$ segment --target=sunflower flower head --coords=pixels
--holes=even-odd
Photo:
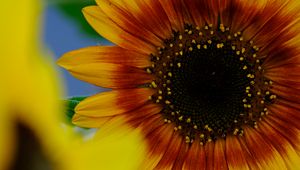
[[[76,108],[73,123],[83,127],[122,128],[122,124],[130,125],[134,129],[140,129],[147,148],[147,157],[142,165],[142,169],[289,169],[299,169],[299,116],[300,109],[299,76],[300,67],[299,30],[300,26],[299,17],[300,3],[293,0],[284,1],[266,0],[262,1],[242,0],[215,1],[201,0],[132,0],[128,1],[106,0],[98,0],[97,5],[84,8],[83,12],[87,20],[99,34],[116,44],[115,46],[97,46],[80,49],[65,54],[58,62],[77,78],[99,86],[110,88],[113,90],[91,96],[80,103]]]

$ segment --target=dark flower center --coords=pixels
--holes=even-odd
[[[243,135],[243,126],[247,124],[257,128],[257,123],[263,115],[267,114],[267,110],[266,105],[271,104],[276,97],[269,92],[272,83],[263,76],[264,72],[262,65],[263,61],[259,59],[257,52],[259,48],[253,45],[253,41],[245,41],[242,36],[241,32],[233,33],[221,24],[217,28],[211,25],[207,25],[201,28],[186,24],[184,32],[174,32],[173,37],[165,41],[165,46],[158,48],[158,55],[151,55],[152,67],[147,68],[147,72],[155,75],[156,79],[150,85],[151,88],[157,89],[157,93],[150,97],[151,101],[163,105],[162,115],[167,123],[175,123],[175,130],[180,132],[185,138],[187,143],[191,143],[196,139],[200,140],[201,144],[220,138],[224,138],[228,135]]]

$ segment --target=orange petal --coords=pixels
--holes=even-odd
[[[183,165],[186,157],[187,157],[188,151],[190,149],[190,145],[185,142],[182,142],[180,148],[180,150],[177,157],[176,161],[173,163],[172,170],[181,170],[183,169]]]
[[[291,125],[295,126],[296,127],[300,130],[300,124],[298,123],[300,120],[300,110],[296,109],[292,107],[287,106],[284,104],[279,102],[267,108],[271,111],[269,112],[275,113],[271,115],[280,119],[284,121]]]
[[[259,133],[256,130],[245,127],[245,131],[243,140],[245,140],[246,146],[249,151],[253,157],[254,160],[260,165],[262,169],[287,169],[287,168],[283,159],[278,151],[264,139],[264,137]]]
[[[150,104],[149,105],[148,103],[144,105],[127,113],[126,112],[127,123],[134,127],[137,127],[142,123],[149,119],[154,115],[159,114],[162,109],[161,106],[152,103]],[[159,116],[161,116],[160,114]]]
[[[169,169],[171,170],[173,166],[174,163],[179,155],[180,148],[183,141],[182,136],[181,136],[176,132],[174,132],[172,139],[169,144],[166,151],[161,159],[155,168],[156,169],[164,169],[168,170]]]
[[[206,162],[206,170],[213,170],[214,168],[214,148],[215,148],[214,144],[215,146],[214,142],[209,142],[211,143],[206,143],[204,147],[205,148]]]
[[[148,135],[145,140],[146,140],[148,146],[148,150],[147,159],[146,158],[143,164],[142,164],[140,169],[155,169],[155,168],[160,161],[163,156],[168,149],[168,147],[170,143],[173,139],[173,130],[171,125],[165,125],[157,128],[156,130],[149,134]]]
[[[300,138],[300,130],[294,127],[290,124],[284,121],[274,117],[270,116],[266,119],[267,123],[271,126],[278,132],[287,139],[289,140],[291,145],[296,149],[299,154],[300,152],[300,142],[299,144]]]
[[[153,79],[151,75],[146,72],[145,70],[130,66],[123,65],[119,64],[107,63],[91,63],[87,64],[83,64],[77,65],[67,68],[70,73],[75,77],[79,79],[95,85],[103,87],[116,89],[117,88],[134,88],[144,84],[149,83]]]
[[[110,41],[114,43],[123,48],[133,50],[147,54],[149,54],[155,51],[156,49],[153,45],[140,39],[134,35],[131,34],[127,32],[123,29],[119,27],[117,23],[113,22],[101,9],[100,7],[96,6],[90,6],[83,8],[83,13],[85,17],[90,24],[97,32]]]
[[[224,170],[228,169],[225,153],[225,140],[221,139],[217,139],[215,143],[214,147],[215,145],[214,152],[214,169],[217,170],[221,169]]]
[[[205,147],[199,144],[201,143],[197,142],[194,142],[189,150],[184,163],[183,168],[184,169],[191,170],[202,169],[206,169],[206,156],[204,148]]]
[[[161,4],[161,5],[164,9],[167,15],[171,25],[172,29],[176,30],[177,31],[182,31],[184,28],[184,23],[185,25],[183,13],[184,9],[183,4],[181,0],[167,0],[169,1],[163,0],[158,0]]]
[[[150,60],[148,55],[137,53],[133,51],[127,50],[117,46],[91,46],[93,47],[88,47],[76,50],[66,53],[57,61],[59,65],[67,69],[71,69],[72,67],[77,66],[84,64],[99,63],[110,63],[119,64],[136,67],[140,68],[144,68],[150,66],[151,64]]]
[[[107,15],[112,21],[116,23],[123,29],[127,32],[138,37],[140,39],[150,43],[155,46],[161,46],[162,44],[162,39],[159,38],[150,31],[145,28],[143,23],[140,22],[133,17],[130,11],[124,9],[124,5],[123,7],[113,1],[107,0],[100,0],[102,1],[97,1],[97,2],[99,6]]]
[[[295,89],[291,87],[287,87],[280,85],[277,83],[275,84],[274,84],[271,90],[273,93],[277,95],[279,99],[284,100],[290,101],[294,103],[294,104],[298,104],[299,106],[300,102],[300,94],[299,90]]]
[[[234,136],[230,136],[226,138],[226,157],[228,168],[231,170],[245,170],[256,169],[257,167],[256,168],[252,167],[249,167],[247,161],[248,160],[252,159],[249,155],[245,149],[244,151],[238,139],[238,137]]]
[[[72,119],[72,123],[78,126],[88,128],[96,128],[100,127],[111,119],[112,119],[112,116],[102,117],[93,117],[85,116],[77,114],[74,114],[73,118]]]
[[[118,6],[118,8],[122,9],[122,10],[127,12],[138,21],[139,25],[143,25],[146,29],[153,33],[158,37],[162,39],[170,38],[172,32],[171,28],[170,23],[167,16],[160,3],[156,0],[146,0],[148,1],[140,0],[129,0],[123,1],[122,6],[118,5],[121,4],[119,3],[115,0],[109,0],[109,2]],[[96,2],[100,5],[102,4],[101,0],[99,0]]]
[[[78,104],[75,109],[76,114],[85,116],[94,117],[99,117],[112,116],[125,113],[129,111],[133,110],[140,106],[141,106],[147,102],[148,98],[148,96],[153,94],[153,91],[149,89],[143,88],[135,88],[137,89],[118,90],[114,90],[106,92],[103,92],[87,98]]]
[[[219,5],[218,1],[214,1],[196,0],[198,1],[192,0],[186,0],[184,1],[187,7],[187,10],[192,18],[195,24],[201,27],[202,26],[206,23],[211,24],[217,25],[218,21]]]
[[[288,142],[289,141],[278,132],[265,122],[261,122],[259,125],[259,130],[258,130],[265,138],[268,143],[272,144],[280,154],[284,161],[288,169],[294,169],[298,167],[300,159],[292,145]]]

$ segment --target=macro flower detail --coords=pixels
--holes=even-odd
[[[284,1],[266,0],[262,1],[242,0],[215,1],[199,0],[132,0],[128,1],[106,0],[97,0],[98,6],[84,7],[83,12],[87,20],[98,33],[116,45],[114,46],[97,46],[84,48],[66,53],[58,62],[63,67],[76,77],[82,80],[102,87],[111,88],[112,90],[94,95],[82,101],[76,108],[72,123],[84,127],[100,127],[99,133],[120,128],[126,124],[135,129],[139,129],[147,147],[147,156],[140,169],[299,169],[299,146],[300,92],[300,70],[299,27],[300,29],[299,16],[300,3],[294,0]]]

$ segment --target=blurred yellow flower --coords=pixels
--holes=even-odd
[[[118,133],[103,136],[103,140],[97,141],[89,141],[85,142],[73,135],[68,127],[63,125],[61,120],[62,110],[59,100],[60,91],[55,73],[39,40],[42,8],[39,0],[18,0],[16,1],[8,1],[2,2],[0,13],[1,19],[3,24],[0,29],[1,35],[0,85],[0,170],[5,169],[22,167],[22,169],[45,169],[49,168],[66,170],[70,169],[75,170],[90,169],[136,169],[138,163],[138,159],[142,156],[144,148],[138,145],[140,139],[133,133],[123,136],[119,136]],[[14,12],[10,11],[12,6],[14,7]]]

